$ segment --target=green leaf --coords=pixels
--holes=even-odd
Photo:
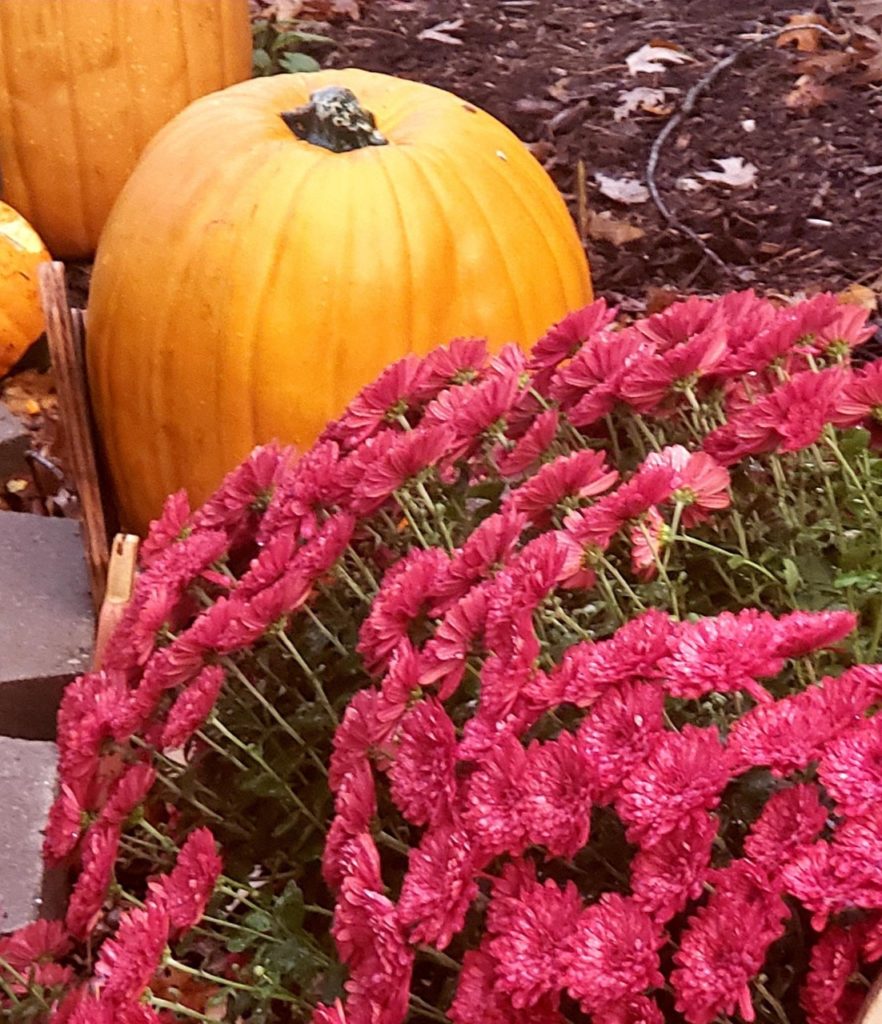
[[[282,54],[279,58],[279,65],[286,71],[290,73],[313,72],[320,70],[320,64],[313,58],[306,54],[298,52]]]
[[[859,591],[870,591],[875,590],[882,578],[877,572],[871,571],[866,571],[862,572],[855,572],[842,574],[836,577],[833,584],[837,589],[849,589],[853,588]]]
[[[243,952],[251,946],[253,937],[245,934],[237,932],[227,939],[226,944],[227,951],[234,953]]]
[[[254,910],[245,917],[243,922],[245,926],[255,931],[263,933],[267,933],[272,931],[274,922],[272,916],[267,912],[260,910]]]
[[[276,918],[283,927],[290,932],[295,932],[299,930],[302,924],[305,912],[303,892],[294,880],[288,882],[281,896],[275,906]]]
[[[252,61],[254,69],[260,72],[266,72],[270,70],[272,66],[272,59],[265,49],[260,48],[253,51],[252,57]]]
[[[794,561],[788,557],[782,560],[783,569],[782,573],[784,580],[785,586],[789,593],[794,594],[802,581],[799,571]]]

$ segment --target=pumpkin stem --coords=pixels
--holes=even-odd
[[[346,152],[369,146],[385,145],[389,142],[376,128],[375,115],[361,107],[354,93],[346,87],[329,86],[311,93],[309,104],[280,114],[281,118],[298,138],[336,153]]]

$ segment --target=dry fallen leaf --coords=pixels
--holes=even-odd
[[[618,202],[625,204],[639,204],[647,201],[650,196],[648,189],[641,183],[635,179],[627,178],[616,178],[608,176],[600,172],[595,172],[594,177],[602,194]]]
[[[675,186],[678,190],[686,192],[696,192],[701,191],[705,186],[695,178],[690,176],[680,176],[675,181]]]
[[[835,87],[816,80],[811,75],[803,75],[797,80],[794,88],[785,96],[784,101],[786,107],[800,113],[807,113],[836,99],[842,95],[842,90]]]
[[[882,0],[852,0],[852,6],[854,13],[866,23],[871,24],[877,22],[882,23]]]
[[[693,59],[684,52],[667,47],[654,46],[647,44],[626,56],[625,60],[630,74],[634,76],[640,73],[659,73],[665,71],[665,64],[681,64]]]
[[[464,45],[462,40],[450,34],[462,28],[465,23],[462,17],[443,21],[418,33],[417,40],[430,41],[451,45]]]
[[[874,313],[878,308],[878,299],[873,289],[864,285],[857,283],[853,283],[837,294],[838,300],[844,304],[857,305]]]
[[[811,54],[793,63],[792,70],[799,75],[808,74],[820,81],[829,79],[853,69],[859,60],[857,52],[853,50],[839,51],[830,50]]]
[[[615,218],[607,211],[597,212],[589,210],[587,216],[587,234],[592,239],[609,242],[616,246],[620,246],[643,237],[645,233],[640,227]]]
[[[821,38],[821,34],[814,25],[829,29],[831,25],[822,16],[812,13],[791,15],[787,24],[793,28],[779,36],[776,42],[776,47],[786,47],[794,43],[797,50],[801,52],[812,53],[819,49]]]
[[[713,160],[720,167],[720,171],[709,171],[697,172],[697,176],[707,181],[715,182],[733,187],[747,187],[755,183],[758,168],[751,163],[747,162],[741,157],[736,156]]]
[[[304,5],[302,0],[270,0],[272,1],[264,5],[263,14],[266,16],[273,16],[278,21],[291,21],[298,17],[301,13]]]
[[[619,103],[613,110],[614,119],[618,122],[624,120],[633,112],[640,111],[662,116],[668,116],[673,110],[673,106],[665,103],[666,92],[673,91],[662,88],[637,87],[619,93]]]

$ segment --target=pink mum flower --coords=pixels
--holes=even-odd
[[[667,654],[670,643],[677,634],[678,626],[664,613],[652,609],[637,616],[620,628],[608,639],[594,643],[583,642],[567,649],[560,665],[555,670],[566,702],[587,708],[603,693],[611,687],[631,682],[660,680],[661,674],[659,665]]]
[[[466,951],[459,977],[456,994],[448,1013],[453,1024],[565,1024],[565,1019],[558,1010],[559,997],[555,995],[543,998],[538,1004],[523,1010],[516,1010],[507,996],[496,987],[496,960],[482,948]]]
[[[408,871],[403,880],[398,906],[398,914],[411,944],[429,944],[444,950],[463,927],[468,910],[478,893],[476,870],[478,866],[476,854],[468,835],[460,829],[445,825],[426,830],[417,848],[410,850]]]
[[[119,828],[99,822],[91,826],[84,839],[82,858],[82,867],[70,896],[65,919],[66,926],[71,935],[79,939],[84,939],[92,932],[99,918],[112,879],[120,837]]]
[[[277,482],[293,459],[293,449],[273,443],[255,448],[243,462],[226,476],[217,490],[192,516],[194,530],[223,530],[232,545],[254,530],[256,520],[269,504]]]
[[[579,1001],[583,1012],[594,1014],[664,983],[659,967],[659,949],[665,942],[665,935],[633,900],[614,893],[604,893],[597,902],[582,912],[563,952],[563,981],[570,995]]]
[[[107,801],[100,814],[100,821],[108,826],[117,828],[123,825],[136,808],[140,807],[151,790],[156,779],[156,772],[150,764],[140,763],[128,767],[114,784]]]
[[[149,568],[172,545],[182,538],[189,524],[191,512],[188,496],[184,488],[166,497],[161,515],[150,523],[147,536],[141,544],[138,553],[139,561],[144,568]]]
[[[340,418],[325,428],[320,440],[334,440],[346,451],[355,448],[383,427],[394,424],[399,416],[404,416],[410,405],[416,398],[425,377],[426,369],[422,359],[413,355],[408,355],[392,364],[373,382],[364,388],[353,400]]]
[[[744,853],[751,861],[763,867],[774,877],[781,869],[811,845],[824,827],[828,813],[821,803],[818,787],[812,783],[800,783],[771,795],[744,841]]]
[[[859,970],[861,933],[860,929],[832,926],[823,933],[812,949],[810,967],[800,995],[800,1002],[810,1024],[851,1024],[858,1019],[860,1009],[866,997],[866,988],[852,984],[852,978]]]
[[[736,614],[725,612],[681,625],[670,654],[659,663],[664,689],[672,696],[693,699],[712,692],[722,693],[743,690],[760,703],[772,701],[771,695],[757,680],[762,677],[773,677],[783,669],[784,659],[775,655],[778,636],[778,622],[770,614],[748,609]]]
[[[273,495],[258,528],[256,539],[259,544],[267,545],[280,536],[296,540],[311,537],[328,511],[348,498],[349,490],[343,483],[340,459],[340,446],[331,440],[317,443],[292,466],[287,466],[277,479]]]
[[[464,596],[476,584],[485,582],[503,567],[509,563],[521,536],[529,522],[525,514],[510,507],[505,508],[482,521],[472,532],[461,547],[453,553],[449,568],[437,585],[438,595],[446,601]]]
[[[685,908],[686,904],[700,895],[709,868],[713,841],[717,834],[718,818],[702,809],[691,812],[676,826],[652,844],[639,848],[631,863],[631,886],[634,902],[658,924],[664,924]]]
[[[580,747],[590,767],[596,790],[596,801],[608,804],[613,801],[623,781],[646,759],[663,729],[663,693],[658,686],[648,683],[625,683],[610,689],[600,697],[580,724],[577,735]]]
[[[376,510],[398,490],[444,459],[452,447],[454,436],[453,426],[448,425],[426,426],[401,434],[376,462],[368,466],[364,475],[353,491],[352,509],[359,514],[367,514]]]
[[[646,582],[656,575],[660,561],[661,553],[671,540],[671,530],[655,506],[646,511],[630,529],[631,556],[631,568],[634,575]]]
[[[418,397],[423,400],[431,400],[444,389],[475,381],[486,367],[488,353],[486,340],[481,338],[458,338],[453,340],[446,346],[435,349],[423,359],[423,375],[417,390]]]
[[[789,910],[762,869],[743,861],[736,861],[728,868],[716,873],[717,888],[710,900],[691,917],[674,956],[676,967],[671,973],[670,980],[676,995],[676,1008],[690,1024],[708,1024],[721,1014],[731,1015],[737,1011],[746,1022],[756,1019],[748,983],[762,968],[769,946],[782,935]]]
[[[370,612],[360,628],[358,652],[362,655],[368,670],[375,673],[388,667],[390,657],[398,647],[413,648],[408,631],[410,626],[438,595],[438,586],[446,576],[449,566],[448,556],[439,549],[417,549],[402,558],[385,575],[379,592],[372,603]]]
[[[414,952],[406,940],[396,907],[383,892],[379,871],[379,859],[373,839],[364,834],[351,844],[351,866],[343,879],[337,902],[332,929],[340,956],[350,970],[345,986],[348,995],[347,1012],[353,1021],[368,1020],[383,1024],[401,1024],[407,1013]]]
[[[382,768],[390,763],[394,752],[393,736],[407,708],[406,704],[394,704],[376,690],[364,689],[355,694],[347,707],[342,721],[334,733],[333,750],[330,761],[329,782],[332,791],[336,791],[346,776],[367,758],[374,759]]]
[[[657,735],[655,743],[644,762],[636,766],[622,782],[616,802],[616,808],[626,827],[629,842],[654,842],[673,829],[691,812],[702,809],[711,810],[716,807],[730,776],[716,727],[705,729],[686,724],[679,733],[664,732]]]
[[[850,816],[860,816],[882,803],[882,716],[877,715],[869,719],[865,719],[832,741],[826,746],[818,767],[818,776],[828,793],[837,804],[837,813]]]
[[[177,697],[169,710],[168,715],[161,734],[160,745],[163,749],[176,749],[184,746],[196,731],[203,725],[214,708],[225,680],[225,670],[220,666],[215,665],[205,667],[197,676]]]
[[[169,935],[169,922],[165,909],[149,901],[145,908],[126,911],[121,916],[115,936],[102,944],[93,973],[100,982],[101,1000],[115,1006],[139,999],[160,965]]]
[[[492,585],[492,579],[484,583],[475,585],[446,611],[442,620],[421,653],[420,685],[424,686],[437,685],[439,699],[445,700],[456,691],[464,675],[469,654],[479,646],[484,633],[490,589]]]
[[[497,456],[496,461],[501,475],[505,477],[515,477],[535,466],[548,454],[557,434],[559,422],[559,412],[554,409],[547,409],[535,416],[526,431],[519,438],[512,449]]]
[[[74,850],[80,838],[86,819],[86,811],[69,785],[62,783],[57,796],[50,809],[46,826],[44,830],[43,855],[49,865],[54,866],[58,864]]]
[[[784,658],[796,658],[833,646],[853,632],[857,625],[857,616],[853,612],[842,610],[834,611],[795,611],[779,617],[775,647],[775,653]]]
[[[573,858],[588,840],[594,782],[584,750],[572,734],[563,731],[556,739],[541,743],[535,740],[527,749],[523,785],[524,789],[521,816],[528,842],[533,845],[545,846],[551,856]]]
[[[729,507],[731,500],[729,471],[704,451],[690,452],[680,444],[664,448],[660,453],[650,453],[644,461],[644,466],[668,466],[674,471],[672,499],[684,506],[682,519],[685,526],[689,527],[708,518],[708,513]]]
[[[532,349],[529,367],[533,373],[537,388],[542,390],[556,368],[576,355],[584,344],[611,324],[618,312],[617,307],[607,307],[605,300],[601,298],[581,309],[569,314],[549,329]]]
[[[617,332],[608,332],[595,335],[583,348],[568,366],[561,367],[550,385],[550,394],[566,409],[568,418],[576,427],[588,427],[612,412],[620,399],[622,383],[631,367],[651,357],[654,347],[632,328]]]
[[[175,866],[169,874],[148,882],[150,896],[148,902],[160,906],[167,915],[170,932],[180,934],[195,926],[201,919],[207,905],[213,894],[223,866],[212,834],[209,829],[202,827],[190,833],[179,853]]]
[[[528,843],[521,813],[523,794],[523,780],[527,762],[526,752],[517,737],[505,732],[492,747],[478,760],[476,769],[469,778],[465,786],[462,822],[482,856],[489,858],[506,852],[513,856],[519,856]]]
[[[669,398],[679,391],[695,387],[700,379],[713,371],[720,363],[727,352],[726,329],[711,323],[705,330],[682,342],[642,360],[629,369],[621,386],[622,397],[641,413],[654,413]]]
[[[372,771],[366,760],[358,760],[352,765],[350,770],[337,787],[334,803],[335,814],[326,838],[322,858],[322,875],[327,885],[334,890],[339,888],[345,875],[349,861],[347,850],[348,844],[361,835],[370,831],[370,825],[376,813],[376,793]]]
[[[582,500],[595,496],[609,489],[618,478],[618,472],[607,466],[605,453],[586,449],[565,456],[561,456],[541,468],[513,492],[508,500],[514,509],[524,514],[533,525],[540,527],[548,525],[553,514],[571,510]]]
[[[826,677],[818,684],[787,698],[753,708],[736,722],[728,736],[727,759],[734,772],[742,772],[753,766],[768,766],[776,776],[782,776],[805,769],[811,761],[817,759],[828,742],[851,726],[871,706],[878,700],[882,691],[882,666],[860,665],[847,670],[838,677]]]
[[[430,697],[417,702],[403,717],[398,735],[398,748],[389,773],[391,796],[406,819],[415,825],[440,825],[452,821],[456,782],[455,770],[457,741],[453,724],[440,702]]]
[[[19,972],[23,972],[45,960],[59,958],[67,954],[73,945],[64,923],[59,920],[45,920],[41,919],[21,927],[14,932],[0,938],[0,957],[11,967]]]
[[[878,448],[882,443],[882,364],[877,359],[851,375],[847,380],[837,401],[832,421],[838,426],[862,426],[870,432],[872,447]]]
[[[817,371],[810,370],[798,373],[752,405],[733,415],[726,424],[709,434],[704,443],[705,450],[725,466],[731,465],[748,455],[774,451],[788,452],[801,450],[816,442],[827,424],[833,421],[848,375],[840,366]]]
[[[816,930],[823,930],[830,915],[854,907],[870,910],[882,910],[882,885],[878,865],[882,859],[882,810],[877,806],[861,817],[846,818],[834,834],[831,843],[819,842],[807,848],[795,860],[784,866],[782,875],[788,890],[800,900],[813,914],[812,923]]]
[[[495,960],[494,988],[508,996],[514,1009],[524,1009],[541,1004],[543,1000],[555,997],[565,984],[570,940],[578,923],[582,906],[577,888],[571,880],[562,890],[554,881],[537,882],[534,866],[525,860],[506,864],[501,878],[496,882],[488,910],[486,948]]]

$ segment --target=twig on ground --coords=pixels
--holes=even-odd
[[[691,240],[712,263],[725,273],[740,277],[742,272],[736,270],[723,260],[692,228],[682,223],[668,206],[661,194],[655,177],[663,147],[670,136],[694,110],[697,101],[716,79],[748,52],[788,32],[794,32],[794,27],[789,25],[764,34],[748,42],[714,64],[688,91],[680,108],[665,124],[652,145],[646,167],[645,178],[653,202],[670,227]],[[822,26],[813,24],[810,30],[824,35],[841,44],[843,39],[832,31]]]

